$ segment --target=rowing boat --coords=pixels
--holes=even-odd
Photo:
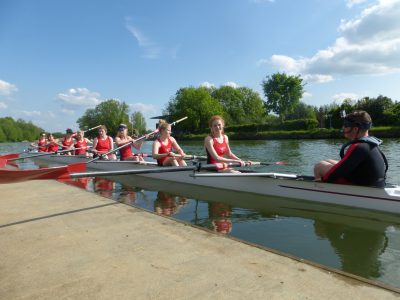
[[[128,170],[152,170],[153,173],[146,173],[138,174],[138,176],[171,182],[176,182],[198,186],[211,187],[226,190],[245,192],[249,193],[289,198],[329,204],[333,204],[396,213],[400,213],[400,187],[395,185],[389,185],[385,188],[381,188],[325,183],[313,181],[313,177],[287,173],[260,173],[256,172],[246,173],[221,173],[190,170],[186,169],[178,172],[157,172],[160,168],[153,162],[149,162],[141,163],[129,161],[94,161],[87,165],[88,169],[105,171]],[[70,156],[49,155],[34,158],[35,162],[51,164],[69,164],[88,161],[86,157]],[[162,167],[165,171],[168,167]]]

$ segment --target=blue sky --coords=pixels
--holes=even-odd
[[[131,111],[142,111],[150,129],[156,123],[147,118],[159,115],[179,88],[191,86],[214,85],[246,86],[260,93],[263,98],[261,83],[267,76],[279,71],[302,76],[306,83],[303,102],[317,106],[341,101],[345,98],[375,97],[381,94],[400,101],[400,0],[382,0],[378,1],[358,0],[205,0],[198,1],[176,0],[86,1],[74,0],[0,0],[0,117],[9,116],[31,121],[49,131],[64,131],[67,126],[77,130],[76,121],[86,110],[112,97],[129,104]]]

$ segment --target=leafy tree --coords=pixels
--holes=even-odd
[[[317,117],[313,107],[304,103],[300,101],[295,107],[294,106],[293,112],[289,113],[286,117],[287,120],[309,119],[317,119]]]
[[[44,130],[36,126],[30,122],[27,122],[21,119],[16,121],[10,117],[6,117],[4,118],[0,118],[0,142],[7,142],[31,141],[36,140],[39,135],[39,133]]]
[[[386,117],[385,113],[390,111],[393,106],[393,102],[390,98],[380,95],[376,98],[365,97],[357,101],[355,108],[358,110],[363,110],[367,111],[370,115],[372,119],[374,124],[379,125],[389,125],[388,121],[390,120]]]
[[[136,129],[139,132],[136,132],[140,135],[144,135],[142,134],[146,133],[146,122],[144,117],[142,113],[140,112],[133,112],[131,115],[132,128]]]
[[[303,89],[304,84],[302,84],[303,79],[299,75],[297,76],[286,75],[285,73],[276,73],[271,76],[267,76],[267,79],[262,82],[264,93],[267,99],[266,103],[266,107],[268,111],[272,111],[280,116],[281,121],[284,121],[285,117],[290,113],[294,111],[293,110],[299,102],[302,97],[304,92]]]
[[[167,105],[166,109],[164,110],[164,114],[169,115],[171,119],[176,120],[186,116],[189,118],[183,122],[178,124],[177,128],[191,131],[202,130],[208,127],[208,121],[211,116],[216,114],[223,115],[223,109],[220,103],[212,97],[207,89],[203,87],[196,88],[192,87],[185,88],[182,88],[177,91],[175,97],[171,98]]]
[[[223,86],[218,89],[216,89],[211,93],[212,97],[217,99],[221,104],[224,110],[224,116],[226,119],[227,123],[234,124],[238,124],[261,123],[265,120],[266,114],[264,103],[260,97],[259,94],[246,87],[234,88],[230,86]]]
[[[251,89],[246,87],[241,87],[237,89],[242,93],[243,97],[242,103],[244,112],[246,116],[245,121],[244,119],[244,124],[249,123],[262,123],[266,121],[267,113],[265,106],[265,102],[261,98],[259,94]]]
[[[120,102],[114,99],[110,99],[100,103],[93,109],[88,109],[81,118],[78,119],[77,122],[80,128],[88,127],[89,128],[94,127],[101,124],[106,126],[109,134],[114,135],[117,131],[119,124],[122,123],[129,124],[129,109],[128,105],[124,102]],[[87,135],[92,136],[96,134],[90,131]]]

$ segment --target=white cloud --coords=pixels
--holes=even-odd
[[[72,115],[76,112],[75,111],[70,109],[63,108],[62,110],[61,108],[61,112],[65,114]]]
[[[236,89],[237,88],[240,86],[234,82],[227,82],[223,85],[225,86],[229,86]]]
[[[155,105],[151,104],[146,104],[139,102],[138,103],[134,103],[129,105],[132,110],[133,111],[137,111],[145,114],[146,113],[155,113],[156,111],[157,110]]]
[[[340,93],[332,96],[332,99],[336,102],[340,103],[344,100],[347,99],[356,100],[360,98],[360,96],[358,94],[354,93]]]
[[[308,92],[304,92],[303,94],[303,98],[313,97],[312,96],[312,94]]]
[[[0,95],[4,95],[7,96],[14,92],[16,92],[18,90],[16,86],[13,84],[7,82],[0,79]]]
[[[23,115],[31,117],[36,116],[40,116],[43,114],[39,111],[21,111],[21,112]]]
[[[356,5],[358,5],[367,1],[368,0],[347,0],[346,3],[346,5],[350,8]]]
[[[100,94],[96,92],[92,92],[86,88],[71,88],[65,93],[59,93],[58,95],[58,99],[60,99],[62,103],[68,106],[79,107],[94,107],[99,104],[102,100],[99,99]]]
[[[157,59],[159,58],[161,53],[161,49],[156,43],[152,42],[150,38],[145,35],[137,26],[132,25],[132,21],[131,18],[126,18],[125,28],[126,26],[126,28],[136,40],[139,46],[144,52],[143,57],[149,59]]]
[[[210,88],[214,88],[216,87],[215,84],[211,83],[206,81],[206,82],[201,83],[200,86],[200,87],[204,87],[210,89]]]
[[[286,72],[290,74],[300,74],[311,81],[326,82],[333,80],[334,75],[345,75],[366,74],[371,75],[386,74],[400,72],[400,1],[396,0],[380,0],[374,5],[370,6],[362,11],[360,15],[348,21],[342,20],[339,29],[341,36],[337,38],[333,45],[325,49],[319,51],[311,57],[307,58],[294,58],[283,55],[273,55],[268,62],[280,71]],[[259,65],[267,62],[264,58],[258,61]]]
[[[7,104],[3,102],[0,102],[0,109],[4,109],[8,108]]]

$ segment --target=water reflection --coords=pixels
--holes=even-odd
[[[331,245],[340,259],[342,270],[351,273],[355,270],[357,275],[368,278],[373,278],[377,279],[381,277],[381,269],[382,267],[379,258],[386,250],[388,243],[388,239],[385,234],[385,231],[365,230],[354,228],[348,225],[326,222],[317,219],[314,224],[315,233],[321,238],[328,240]]]
[[[188,203],[188,199],[187,198],[165,192],[159,191],[156,198],[154,202],[154,212],[161,215],[168,216],[172,216],[176,214],[180,209]]]
[[[215,231],[219,233],[226,234],[230,233],[232,230],[232,222],[231,218],[232,210],[231,206],[228,205],[224,203],[214,202],[209,202],[208,205],[208,215],[211,222],[212,228]]]

